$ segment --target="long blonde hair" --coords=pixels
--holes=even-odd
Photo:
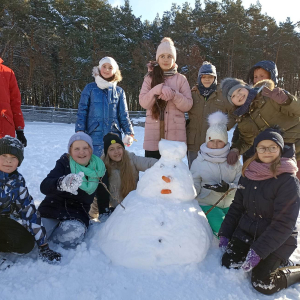
[[[117,163],[120,170],[121,185],[121,189],[120,193],[123,198],[124,198],[132,191],[136,189],[136,185],[137,185],[135,177],[134,179],[133,169],[128,152],[124,149],[123,152],[122,160],[121,161]],[[109,157],[108,153],[107,153],[104,158],[104,163],[108,172],[108,175],[110,178],[114,163],[115,165],[116,163]]]
[[[244,163],[242,169],[242,176],[245,177],[245,172],[248,167],[249,166],[251,162],[255,161],[255,160],[260,162],[259,157],[258,159],[258,154],[256,151],[255,154]],[[276,175],[277,167],[280,165],[281,153],[280,154],[270,166],[270,170],[275,178],[277,178]]]

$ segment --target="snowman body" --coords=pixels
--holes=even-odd
[[[162,158],[151,168],[147,170],[139,182],[136,191],[132,191],[122,202],[125,209],[119,205],[105,223],[99,233],[99,244],[104,253],[116,264],[134,268],[145,268],[160,267],[170,265],[181,265],[193,263],[198,263],[204,259],[209,248],[212,237],[211,229],[204,214],[195,198],[196,194],[191,174],[182,160],[186,152],[186,147],[185,143],[163,140],[159,144],[159,148]]]

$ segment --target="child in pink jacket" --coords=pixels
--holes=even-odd
[[[193,104],[190,87],[188,82],[185,76],[177,72],[176,57],[176,50],[173,41],[169,38],[164,38],[161,42],[157,49],[156,57],[156,61],[148,64],[148,72],[144,79],[139,98],[140,105],[147,110],[146,115],[144,143],[143,147],[145,150],[145,156],[159,159],[160,155],[158,149],[158,142],[162,139],[186,142],[185,116],[184,113],[190,110]]]

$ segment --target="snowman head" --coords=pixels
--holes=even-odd
[[[162,158],[151,168],[146,171],[144,175],[138,183],[137,188],[137,193],[144,197],[149,197],[162,198],[171,201],[190,201],[196,197],[196,192],[193,183],[192,176],[187,166],[182,161],[182,160],[186,154],[187,148],[186,144],[184,142],[170,141],[162,139],[159,143],[159,150]]]

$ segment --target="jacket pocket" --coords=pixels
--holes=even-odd
[[[89,126],[87,134],[89,135],[99,126],[99,122],[95,122],[93,123]]]

